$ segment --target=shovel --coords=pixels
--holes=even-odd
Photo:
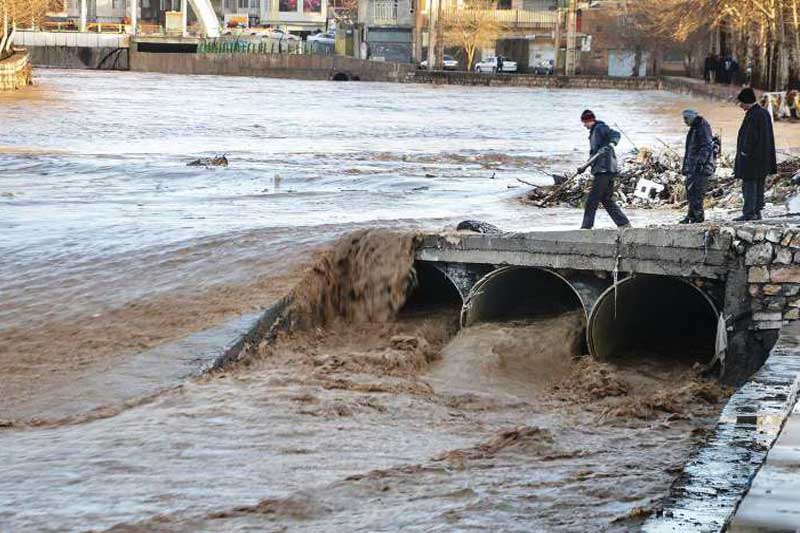
[[[543,207],[560,193],[567,184],[580,175],[597,159],[605,152],[601,149],[583,165],[579,168],[583,169],[569,177],[557,187],[555,188],[553,192],[543,199],[536,207]]]

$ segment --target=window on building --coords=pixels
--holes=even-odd
[[[303,0],[303,11],[311,13],[321,13],[322,0]]]
[[[225,8],[229,10],[236,10],[237,6],[237,0],[225,0]]]
[[[512,0],[498,0],[497,7],[497,9],[502,10],[507,10],[512,9]]]
[[[297,11],[297,0],[279,0],[279,11],[284,12],[293,12]]]

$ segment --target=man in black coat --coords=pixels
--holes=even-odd
[[[764,193],[766,176],[777,173],[776,154],[772,121],[768,111],[756,103],[756,96],[752,88],[745,88],[740,93],[738,97],[739,106],[746,112],[744,120],[738,134],[737,147],[734,170],[734,176],[742,180],[742,190],[744,199],[743,214],[735,221],[758,220],[762,218],[761,212],[764,206]]]
[[[618,173],[618,167],[614,148],[620,140],[620,133],[613,130],[601,121],[597,121],[594,113],[590,109],[582,112],[581,119],[583,126],[590,130],[590,155],[593,160],[590,164],[584,165],[578,168],[578,173],[582,174],[590,165],[593,177],[591,190],[586,202],[581,229],[592,229],[594,225],[596,212],[601,202],[607,212],[617,226],[622,229],[630,227],[630,223],[628,219],[613,199],[614,181]]]
[[[694,110],[688,109],[682,112],[684,121],[690,129],[687,135],[682,171],[683,175],[686,176],[686,186],[688,205],[688,215],[678,223],[685,224],[704,222],[704,200],[707,183],[715,170],[713,135],[709,123]]]

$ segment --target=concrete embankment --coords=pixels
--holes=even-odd
[[[128,70],[128,55],[129,37],[124,34],[109,34],[65,32],[44,32],[20,31],[15,34],[15,45],[25,47],[28,51],[31,63],[36,66],[73,69]]]
[[[656,78],[617,78],[593,76],[576,76],[572,77],[525,74],[483,74],[467,72],[427,71],[419,70],[415,72],[413,81],[419,83],[426,83],[438,85],[487,86],[499,86],[542,88],[597,89],[656,90],[664,88],[662,79]]]
[[[130,71],[181,74],[271,77],[310,80],[328,80],[347,81],[351,80],[397,82],[407,81],[413,74],[414,66],[407,64],[367,61],[341,56],[276,54],[206,54],[141,52],[133,45],[130,55]]]
[[[0,61],[0,91],[10,91],[19,89],[32,84],[32,70],[28,54],[24,52],[16,52],[9,57]]]

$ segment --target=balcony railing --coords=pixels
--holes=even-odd
[[[367,21],[370,26],[409,26],[413,25],[413,18],[410,7],[410,0],[373,0],[368,2],[367,7]]]
[[[481,14],[481,18],[490,18],[502,25],[509,28],[553,30],[557,24],[557,13],[553,11],[532,11],[516,9],[500,10],[480,10]],[[442,19],[450,17],[458,17],[459,8],[448,8],[442,12]]]

